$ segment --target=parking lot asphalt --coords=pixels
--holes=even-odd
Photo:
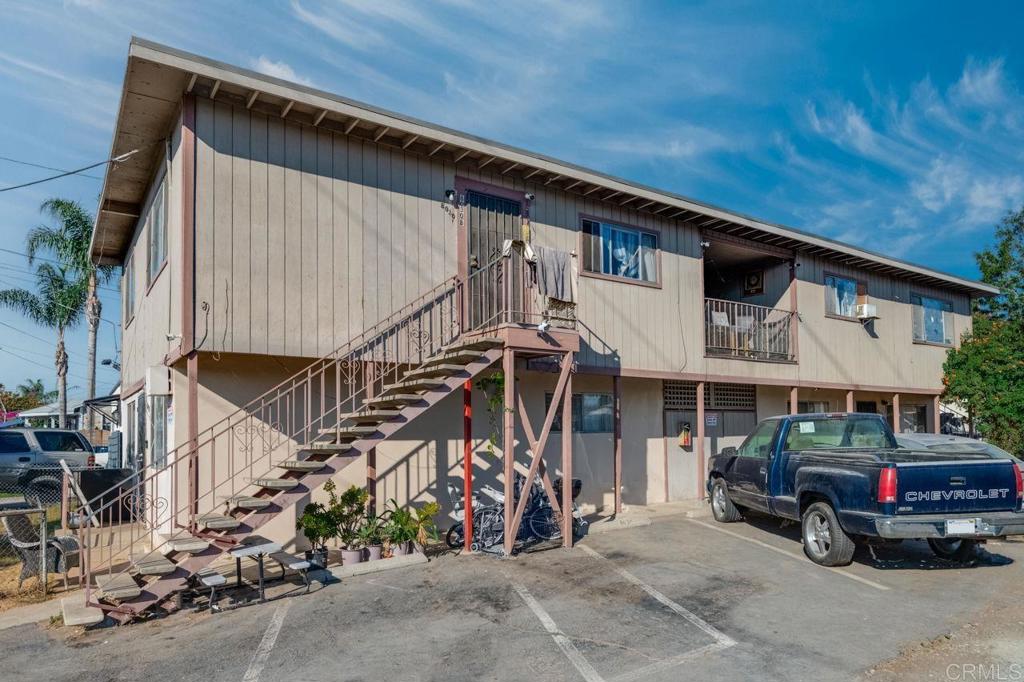
[[[814,565],[802,555],[797,528],[762,518],[724,526],[709,520],[671,517],[643,527],[588,537],[575,550],[542,549],[506,561],[488,556],[441,556],[424,565],[352,578],[315,588],[308,596],[288,585],[272,591],[281,598],[212,615],[184,613],[132,626],[73,634],[66,630],[24,626],[5,631],[0,650],[5,670],[19,680],[144,680],[151,682],[195,680],[585,680],[589,682],[696,679],[851,680],[912,645],[954,631],[996,602],[1020,599],[1024,543],[993,543],[974,564],[953,564],[934,559],[923,542],[859,551],[852,566],[831,570]]]

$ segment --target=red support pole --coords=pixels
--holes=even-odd
[[[464,384],[463,391],[463,403],[464,471],[464,548],[469,553],[473,538],[472,497],[473,486],[472,477],[472,426],[471,381],[467,380]]]

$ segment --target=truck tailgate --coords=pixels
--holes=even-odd
[[[897,514],[926,514],[1014,511],[1018,505],[1016,464],[1009,460],[987,459],[901,463],[897,464]]]

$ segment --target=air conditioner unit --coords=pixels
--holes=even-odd
[[[855,310],[856,317],[863,321],[878,319],[876,304],[862,303],[864,304],[857,304]]]

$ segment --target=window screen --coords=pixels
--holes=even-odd
[[[590,393],[572,395],[572,427],[574,432],[583,433],[605,433],[614,431],[613,398],[612,394]],[[553,421],[552,431],[560,432],[562,428],[560,410]],[[549,409],[554,395],[548,392],[545,396],[545,408]]]
[[[844,317],[855,317],[858,296],[863,293],[864,287],[857,280],[828,274],[825,278],[826,302],[826,313]]]

